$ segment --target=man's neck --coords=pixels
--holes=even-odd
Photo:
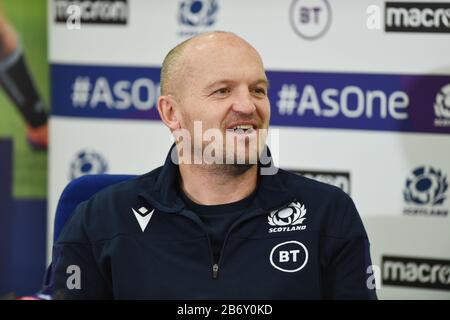
[[[257,181],[257,165],[253,166],[243,173],[239,175],[233,175],[221,166],[211,165],[179,164],[180,176],[180,186],[182,190],[190,199],[196,203],[204,205],[217,205],[235,202],[243,199],[250,195],[256,189]]]

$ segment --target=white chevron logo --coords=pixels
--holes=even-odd
[[[150,213],[147,208],[143,207],[140,207],[137,212],[133,207],[132,210],[141,228],[142,232],[144,232],[152,216],[155,209],[153,209]]]

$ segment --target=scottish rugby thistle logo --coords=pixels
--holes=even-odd
[[[444,127],[450,127],[450,84],[448,84],[443,87],[440,90],[436,95],[434,106],[435,115],[436,117],[434,122],[435,126]]]
[[[404,197],[406,202],[422,205],[434,205],[443,204],[448,186],[447,178],[442,172],[431,167],[427,167],[420,167],[413,171],[411,176],[406,180],[406,187],[404,191]]]
[[[268,221],[269,225],[279,228],[270,228],[268,233],[274,232],[289,231],[304,230],[307,226],[302,225],[307,211],[304,205],[297,201],[293,202],[287,206],[271,211],[268,217]]]
[[[411,175],[407,178],[403,195],[404,199],[408,206],[404,209],[404,213],[410,215],[443,216],[448,216],[448,210],[443,206],[447,197],[446,193],[448,189],[448,183],[446,175],[441,170],[428,166],[421,166],[412,171]]]

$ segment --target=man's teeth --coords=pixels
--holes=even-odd
[[[254,127],[251,125],[238,125],[240,126],[236,126],[231,129],[235,130],[239,129],[246,130],[251,129]]]

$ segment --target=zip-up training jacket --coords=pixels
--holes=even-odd
[[[185,207],[177,192],[179,175],[178,166],[171,162],[170,151],[164,166],[136,178],[103,189],[90,199],[80,204],[64,228],[53,249],[53,260],[46,277],[44,291],[57,298],[72,299],[377,299],[371,284],[369,242],[363,224],[351,198],[339,188],[312,180],[280,169],[273,175],[260,175],[252,210],[241,215],[227,231],[218,262],[214,261],[211,245],[205,226],[197,215]]]

